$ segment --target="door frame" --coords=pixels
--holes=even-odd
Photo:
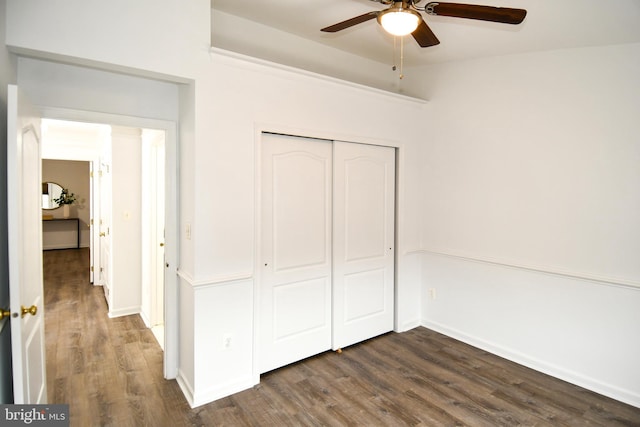
[[[128,127],[156,129],[165,131],[165,162],[166,166],[165,207],[165,287],[164,291],[165,323],[165,329],[163,374],[166,379],[173,379],[177,377],[179,364],[179,313],[178,282],[177,278],[179,247],[179,202],[177,190],[178,186],[178,149],[177,124],[171,121],[90,111],[51,107],[40,107],[42,118],[82,122],[86,122]]]
[[[394,331],[399,332],[402,326],[399,317],[398,303],[399,299],[398,280],[400,268],[399,259],[404,252],[404,246],[401,246],[403,233],[400,227],[400,221],[404,199],[404,182],[401,174],[404,164],[404,144],[398,141],[363,136],[347,135],[329,131],[305,129],[283,125],[277,125],[265,123],[254,123],[254,249],[253,314],[253,353],[252,374],[254,384],[258,384],[260,380],[259,356],[260,304],[261,299],[260,284],[262,283],[261,268],[262,225],[261,220],[262,194],[262,167],[261,163],[262,155],[262,134],[269,133],[297,137],[326,140],[331,142],[338,141],[350,143],[356,143],[394,148],[396,152],[395,183],[395,220],[394,227],[395,231],[394,276]]]

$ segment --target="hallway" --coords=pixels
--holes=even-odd
[[[185,417],[191,411],[176,382],[165,380],[162,375],[162,352],[152,333],[137,315],[109,319],[102,287],[89,285],[89,249],[50,250],[43,252],[45,304],[45,321],[48,395],[50,403],[69,403],[72,426],[106,425],[122,426],[163,425],[185,425]]]

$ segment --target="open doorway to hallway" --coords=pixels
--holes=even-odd
[[[108,317],[113,318],[137,314],[154,333],[160,345],[164,349],[164,291],[165,175],[165,131],[79,122],[44,119],[43,124],[42,152],[43,172],[54,163],[70,165],[84,163],[88,166],[87,182],[80,182],[78,177],[57,178],[70,193],[76,191],[76,203],[71,205],[73,214],[70,220],[78,219],[78,248],[88,248],[90,253],[87,257],[90,282],[102,287],[108,308]],[[79,213],[85,214],[91,212],[80,220]]]

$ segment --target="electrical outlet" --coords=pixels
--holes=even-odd
[[[232,337],[230,334],[226,334],[223,338],[223,349],[227,350],[231,348],[232,344]]]
[[[435,300],[436,298],[436,289],[434,288],[430,288],[428,291],[429,297],[430,299]]]

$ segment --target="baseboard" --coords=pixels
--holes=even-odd
[[[486,351],[511,361],[562,380],[625,403],[640,408],[640,395],[630,390],[623,389],[577,373],[563,367],[551,364],[528,356],[524,354],[488,341],[482,340],[466,334],[458,330],[450,328],[441,324],[427,320],[422,320],[422,326]]]
[[[185,377],[182,371],[178,369],[178,373],[176,377],[176,380],[188,403],[191,408],[194,408],[194,394],[193,389],[189,381]]]
[[[400,325],[399,325],[397,329],[395,329],[395,332],[399,332],[399,333],[408,331],[417,327],[422,326],[422,323],[417,319],[405,322]]]
[[[109,318],[113,318],[127,316],[131,315],[138,314],[140,313],[140,309],[139,305],[134,307],[128,307],[116,310],[111,310],[113,309],[109,308],[108,316]]]
[[[176,380],[191,408],[195,408],[212,402],[219,399],[223,398],[250,388],[257,384],[251,377],[247,377],[214,387],[212,387],[202,392],[195,392],[189,381],[185,377],[182,371],[179,369]]]
[[[66,244],[62,243],[64,244],[50,245],[44,246],[43,245],[42,250],[53,250],[72,249],[78,249],[74,242],[73,244],[69,243]],[[79,248],[88,248],[88,246],[82,246]]]
[[[251,388],[255,385],[253,379],[249,377],[245,377],[225,384],[210,388],[201,392],[196,392],[193,397],[193,403],[192,408],[204,405],[214,401]]]
[[[151,322],[146,313],[142,310],[139,313],[140,317],[142,318],[143,322],[147,328],[151,329]]]

